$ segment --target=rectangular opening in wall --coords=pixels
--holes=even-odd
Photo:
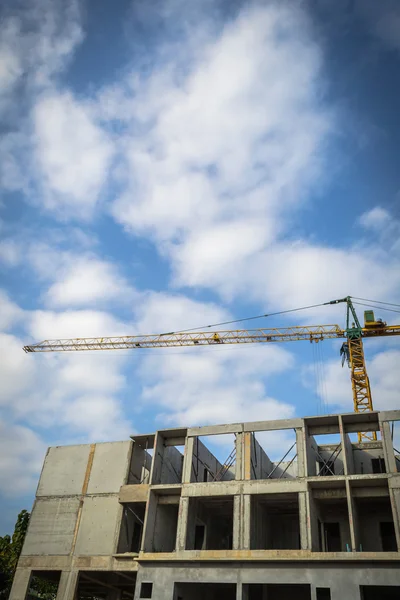
[[[152,552],[172,552],[175,550],[176,540],[177,526],[179,507],[179,496],[165,496],[159,495],[156,510]]]
[[[114,592],[115,596],[123,600],[132,600],[135,594],[136,580],[136,573],[131,571],[103,571],[97,570],[95,571],[80,571],[78,581],[76,596],[80,600],[86,599],[95,600],[107,600],[110,596],[110,592]]]
[[[29,585],[28,600],[31,598],[34,599],[41,597],[41,594],[45,589],[49,596],[56,598],[57,593],[61,575],[61,571],[32,571],[32,574]]]
[[[352,468],[349,468],[350,473],[359,474],[375,474],[386,473],[386,468],[382,443],[382,441],[375,441],[377,442],[353,443],[351,445],[351,457],[348,461]]]
[[[175,430],[167,430],[157,433],[154,452],[154,465],[152,473],[152,479],[151,483],[154,485],[161,484],[180,484],[182,481],[185,440],[187,430],[179,429]]]
[[[191,498],[189,504],[189,510],[187,532],[186,549],[191,550],[231,550],[233,538],[233,496],[228,496],[214,497]]]
[[[323,588],[316,588],[316,600],[331,600],[331,593],[330,588],[325,587]]]
[[[320,434],[312,436],[308,439],[309,447],[309,455],[311,455],[308,462],[309,466],[309,476],[329,477],[341,475],[344,475],[344,461],[340,433],[329,433],[327,434]]]
[[[312,494],[313,508],[312,512],[315,519],[315,527],[319,527],[316,533],[318,537],[318,547],[316,550],[322,552],[343,552],[350,551],[351,545],[349,519],[346,491],[344,487],[333,487],[324,489],[320,488],[316,489],[312,489]]]
[[[398,600],[400,597],[400,586],[360,586],[361,596],[362,600]]]
[[[251,510],[251,549],[291,549],[295,550],[300,548],[300,530],[299,513],[298,494],[275,494],[261,495],[255,494],[252,499]]]
[[[233,434],[222,434],[218,435],[200,436],[194,438],[193,452],[191,474],[191,482],[205,482],[209,483],[217,481],[226,481],[235,479],[236,467],[236,436]]]
[[[358,488],[354,488],[352,492],[353,493],[358,523],[359,540],[360,546],[359,550],[366,552],[397,552],[397,545],[395,533],[392,509],[387,486],[381,487],[371,488],[374,496],[357,497],[357,493],[366,493],[368,489]],[[380,497],[376,494],[382,494]]]
[[[236,584],[226,583],[199,583],[175,583],[174,588],[174,600],[236,600]]]
[[[267,479],[292,479],[297,477],[298,473],[297,467],[298,463],[297,458],[296,433],[295,430],[289,429],[283,430],[246,432],[244,440],[246,450],[245,455],[247,474],[246,479],[258,480]]]
[[[152,598],[153,584],[154,583],[148,582],[144,582],[141,584],[140,595],[141,600],[142,598],[147,599]]]
[[[154,440],[155,436],[153,434],[148,436],[138,436],[133,438],[132,451],[127,483],[130,484],[148,484],[153,457]]]
[[[246,596],[242,595],[249,600],[311,600],[311,586],[307,584],[243,584],[243,591]]]
[[[142,502],[138,502],[136,503],[128,503],[123,505],[123,511],[118,548],[118,553],[139,553],[141,546],[143,531],[143,526],[145,513],[146,503]]]

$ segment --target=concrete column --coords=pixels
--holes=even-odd
[[[314,499],[312,495],[312,490],[306,491],[307,516],[307,537],[308,549],[314,551],[323,550],[319,548],[319,541],[318,518],[318,512],[316,504]]]
[[[400,552],[400,488],[393,488],[389,487],[389,492],[392,509],[394,525],[396,537],[398,551]]]
[[[57,593],[56,600],[75,600],[77,588],[78,579],[79,571],[62,571],[59,584]]]
[[[386,469],[388,473],[397,473],[397,468],[391,436],[390,426],[388,421],[384,421],[380,423],[380,430],[381,434],[384,453],[386,465]]]
[[[153,541],[154,535],[156,514],[158,501],[157,495],[153,492],[150,491],[147,501],[146,507],[145,518],[143,526],[143,530],[141,551],[147,552],[151,552],[153,548]]]
[[[242,495],[234,495],[233,516],[233,550],[237,550],[241,548],[242,538]]]
[[[243,435],[242,459],[243,465],[243,480],[251,480],[251,438],[252,434],[249,432],[244,432]]]
[[[235,442],[236,448],[236,461],[235,480],[243,480],[244,478],[243,474],[244,474],[243,450],[243,441],[244,433],[237,433]]]
[[[187,529],[188,520],[189,514],[189,497],[181,497],[180,499],[178,516],[177,531],[176,544],[176,548],[177,552],[185,550],[186,545]]]
[[[31,576],[31,569],[21,569],[17,568],[14,578],[11,590],[9,597],[9,600],[25,600],[29,587]]]
[[[298,477],[306,477],[306,472],[305,466],[306,462],[305,447],[304,431],[304,427],[300,428],[296,428],[296,447],[297,455],[298,473]]]
[[[152,463],[149,481],[151,485],[158,484],[161,476],[162,464],[164,449],[164,439],[162,435],[157,431],[155,438]]]
[[[351,442],[349,436],[345,433],[344,428],[342,416],[338,414],[341,444],[343,460],[344,471],[344,475],[350,475],[354,473],[354,465],[352,449]]]
[[[193,459],[194,444],[195,438],[193,437],[186,437],[185,445],[183,466],[182,483],[190,483],[191,479],[191,475]]]
[[[251,550],[251,494],[246,494],[242,496],[242,548],[246,550]]]
[[[301,550],[311,549],[311,546],[309,545],[308,524],[308,513],[307,492],[299,492],[299,512],[300,534],[300,546]]]
[[[237,592],[236,596],[237,600],[248,600],[249,596],[249,588],[248,584],[237,583]]]
[[[357,508],[355,504],[351,489],[350,482],[346,479],[346,490],[348,510],[349,520],[350,535],[351,545],[352,552],[359,551],[360,547],[359,540],[359,530]]]

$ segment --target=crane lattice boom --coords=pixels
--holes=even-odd
[[[354,410],[358,412],[373,411],[371,391],[364,358],[363,343],[364,338],[393,336],[400,335],[400,325],[388,325],[379,320],[375,321],[373,311],[365,311],[365,326],[361,326],[350,296],[324,304],[335,304],[343,302],[347,304],[347,324],[345,330],[337,325],[316,325],[275,328],[228,330],[189,331],[158,334],[127,336],[60,339],[45,340],[39,343],[24,346],[24,352],[51,352],[94,351],[124,349],[133,349],[202,346],[221,344],[269,343],[306,340],[312,342],[317,342],[327,339],[337,339],[344,338],[348,340],[342,345],[341,354],[347,361],[351,370]],[[376,441],[376,432],[361,433],[358,434],[359,441]],[[352,325],[350,319],[354,319]]]

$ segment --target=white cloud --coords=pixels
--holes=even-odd
[[[13,267],[19,264],[21,257],[21,247],[15,239],[6,239],[0,242],[0,262],[9,267]]]
[[[36,486],[39,473],[45,456],[46,446],[39,436],[30,429],[24,426],[11,424],[0,419],[0,490],[2,495],[12,497],[20,494],[31,493]]]
[[[2,290],[0,288],[0,330],[6,331],[11,327],[18,323],[23,317],[23,312],[15,303],[11,301],[7,294]]]
[[[88,305],[92,306],[102,304],[113,299],[123,303],[133,301],[134,291],[119,274],[116,266],[91,256],[75,257],[71,256],[64,268],[55,274],[55,281],[46,292],[46,300],[49,305],[55,307]]]
[[[360,224],[367,229],[377,229],[379,230],[386,225],[391,221],[391,216],[389,212],[385,209],[379,206],[377,206],[372,209],[362,214],[359,219]]]
[[[106,134],[94,123],[88,108],[81,104],[69,93],[53,93],[40,98],[34,109],[36,156],[43,178],[44,206],[62,215],[88,218],[99,200],[102,187],[106,182],[113,149],[112,145]]]
[[[371,358],[365,360],[370,381],[374,410],[397,410],[399,406],[398,390],[400,385],[400,374],[398,368],[400,357],[400,350],[394,348],[378,352]],[[335,410],[345,412],[353,412],[353,403],[351,383],[351,372],[346,363],[342,369],[339,356],[337,360],[327,362],[324,367],[325,375],[317,390],[327,403],[334,406]],[[372,344],[376,341],[371,339]]]
[[[312,41],[309,24],[301,12],[272,4],[247,8],[215,38],[202,45],[192,64],[186,65],[187,75],[178,77],[174,69],[181,65],[169,65],[161,72],[155,71],[147,81],[140,80],[137,85],[130,115],[141,124],[144,135],[128,140],[127,167],[132,176],[128,190],[114,203],[113,214],[120,223],[139,234],[150,234],[161,244],[168,241],[179,245],[168,249],[173,257],[184,251],[190,256],[203,236],[205,253],[207,233],[214,234],[207,252],[218,254],[218,240],[232,234],[226,230],[244,218],[250,228],[257,221],[258,225],[255,237],[265,242],[277,233],[276,216],[283,208],[305,196],[310,180],[317,176],[318,152],[331,125],[330,118],[319,106],[318,78],[321,59],[316,44]],[[239,247],[232,257],[232,264],[240,252]],[[186,273],[190,272],[190,264],[186,264]]]
[[[265,379],[282,372],[293,365],[293,356],[285,349],[275,346],[238,346],[229,345],[200,348],[181,348],[137,354],[142,359],[136,373],[143,387],[141,398],[142,407],[153,405],[159,411],[158,420],[164,423],[187,425],[231,422],[249,420],[283,418],[294,415],[294,406],[268,396]],[[150,293],[143,300],[136,324],[139,331],[167,331],[205,325],[229,319],[230,314],[211,304],[193,301],[184,297]]]

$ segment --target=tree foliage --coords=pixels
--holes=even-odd
[[[6,535],[0,538],[0,600],[4,600],[8,599],[12,583],[19,557],[21,553],[30,518],[30,512],[23,510],[19,513],[12,537]],[[57,585],[51,582],[46,581],[33,576],[30,586],[30,592],[32,596],[45,600],[52,600],[56,597]]]

